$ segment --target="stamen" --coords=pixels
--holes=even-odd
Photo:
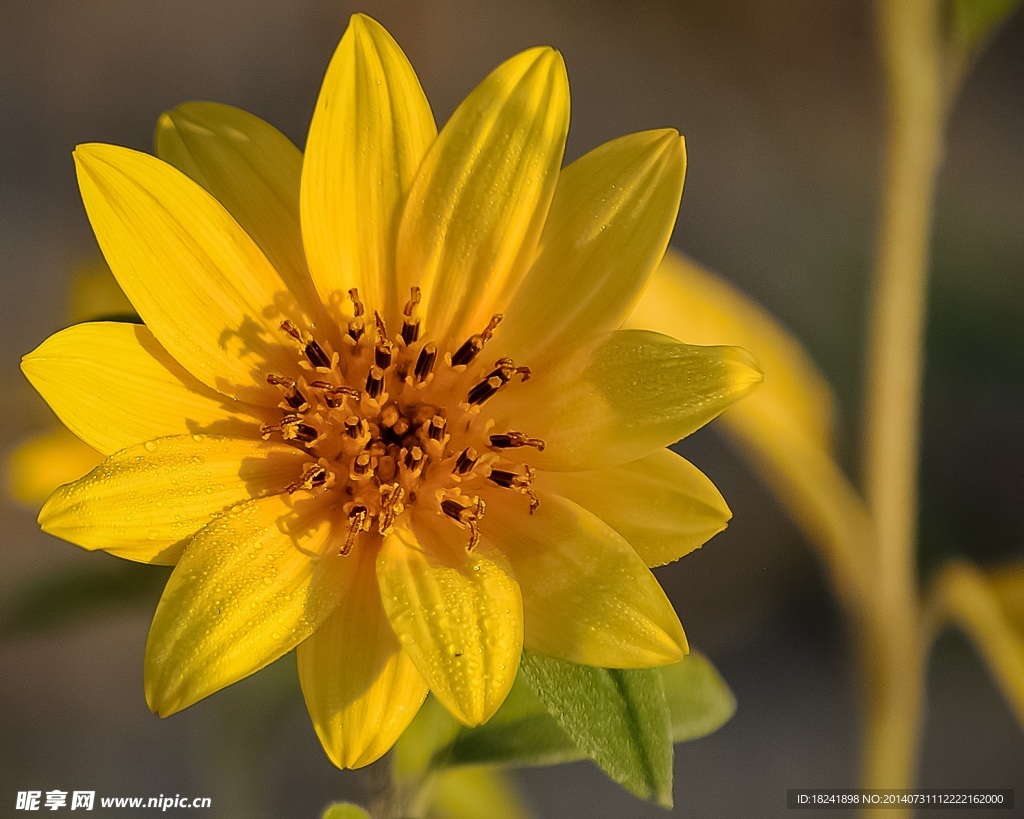
[[[415,473],[422,462],[424,455],[422,448],[418,446],[414,446],[409,450],[403,449],[403,463],[408,470]]]
[[[381,338],[377,343],[375,350],[375,365],[383,370],[387,370],[390,366],[392,361],[394,344],[386,338]]]
[[[354,460],[350,471],[350,475],[353,480],[357,480],[370,472],[372,465],[372,458],[368,453],[364,452],[358,455]]]
[[[475,448],[470,446],[463,450],[461,454],[459,455],[453,470],[454,474],[464,475],[473,469],[478,459],[478,454]]]
[[[543,451],[546,445],[543,440],[536,438],[528,438],[525,433],[515,431],[510,431],[507,433],[490,435],[489,439],[492,447],[499,448],[514,448],[526,446],[536,447],[538,451]]]
[[[499,469],[492,469],[488,477],[492,482],[504,488],[512,489],[528,496],[530,500],[530,514],[534,514],[540,503],[539,498],[531,486],[536,475],[536,471],[530,467],[526,466],[526,473],[522,474],[507,470]]]
[[[282,437],[286,440],[296,440],[306,445],[314,443],[320,436],[319,431],[314,427],[296,418],[295,419],[286,421],[281,424],[281,429]]]
[[[303,352],[310,363],[316,368],[330,368],[331,360],[316,340],[309,334],[301,331],[289,320],[283,320],[280,324],[281,329],[303,345]]]
[[[378,531],[383,536],[387,536],[390,532],[396,519],[404,510],[405,489],[400,484],[389,484],[380,487],[381,501],[381,510],[378,525]]]
[[[503,318],[503,314],[495,314],[481,333],[472,335],[452,356],[452,365],[456,366],[471,363],[480,352],[488,341],[492,338],[494,331]]]
[[[296,380],[271,373],[267,377],[267,382],[273,385],[284,387],[284,402],[292,409],[299,412],[309,409],[308,401],[298,389]]]
[[[479,522],[485,511],[485,504],[482,498],[475,498],[472,506],[464,506],[454,499],[443,499],[440,505],[443,512],[457,523],[470,530],[471,535],[468,551],[472,551],[480,541]]]
[[[375,399],[379,397],[383,391],[384,383],[384,371],[379,367],[375,365],[370,367],[365,386],[365,391],[371,398]]]
[[[417,383],[423,383],[431,373],[436,359],[438,351],[436,345],[429,343],[424,346],[420,352],[416,362],[414,372]]]
[[[393,428],[400,418],[400,414],[397,408],[394,404],[388,404],[381,413],[380,420],[381,425],[386,428]]]
[[[344,556],[349,554],[355,542],[356,536],[362,531],[367,531],[369,527],[368,521],[369,513],[367,507],[360,505],[353,507],[348,516],[349,520],[346,541],[340,551],[340,555]]]
[[[323,486],[327,483],[328,473],[324,467],[318,464],[309,464],[305,469],[298,479],[287,486],[286,491],[290,494],[300,490],[310,490]]]
[[[411,288],[411,300],[407,302],[403,311],[403,326],[401,331],[401,335],[407,346],[418,340],[420,328],[420,321],[419,317],[414,315],[416,306],[418,305],[421,299],[421,289],[415,286]]]
[[[356,318],[362,317],[365,312],[365,308],[359,297],[358,288],[352,288],[348,291],[348,295],[353,304],[353,316]]]
[[[445,417],[438,415],[434,415],[430,421],[428,429],[428,435],[432,440],[441,441],[445,434],[447,422]]]
[[[470,391],[467,397],[467,402],[472,406],[477,406],[481,405],[496,393],[503,384],[508,382],[501,380],[500,376],[492,375],[475,385]]]
[[[345,397],[357,399],[361,396],[361,392],[354,388],[346,386],[336,386],[321,380],[316,380],[309,383],[312,388],[322,391],[325,403],[331,408],[335,409],[341,406]]]
[[[362,438],[368,435],[368,426],[366,420],[355,415],[352,415],[345,419],[344,424],[346,434],[351,438],[357,440]]]

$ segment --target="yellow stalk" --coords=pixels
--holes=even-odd
[[[936,171],[940,161],[944,113],[938,5],[932,0],[879,0],[876,6],[889,96],[888,158],[885,171],[882,215],[870,321],[865,413],[864,484],[867,501],[877,533],[877,585],[860,627],[867,689],[867,717],[863,785],[874,788],[910,788],[914,782],[920,728],[924,669],[915,565],[919,424],[925,300]]]

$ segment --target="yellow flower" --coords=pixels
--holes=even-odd
[[[273,127],[237,109],[213,104],[183,105],[160,119],[155,157],[111,145],[83,145],[75,151],[82,197],[101,249],[145,325],[93,322],[57,333],[24,359],[23,371],[70,429],[108,458],[88,476],[55,492],[39,515],[43,529],[85,547],[145,562],[176,564],[153,621],[146,651],[146,695],[153,710],[166,717],[296,649],[302,689],[316,730],[335,765],[357,768],[390,748],[430,691],[466,725],[482,723],[497,710],[513,682],[523,647],[576,662],[618,668],[675,663],[686,651],[685,634],[650,569],[692,550],[725,526],[730,512],[708,479],[665,447],[704,424],[761,380],[748,354],[734,347],[691,347],[650,331],[617,329],[666,249],[681,195],[686,158],[676,131],[651,131],[613,140],[560,170],[568,124],[568,86],[561,55],[546,47],[527,51],[503,63],[463,102],[440,133],[408,59],[379,24],[357,14],[331,60],[303,155]]]

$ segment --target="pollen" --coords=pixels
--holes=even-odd
[[[348,291],[347,314],[342,316],[337,348],[313,329],[289,320],[281,321],[282,342],[294,346],[297,361],[293,373],[268,373],[265,380],[280,391],[280,420],[262,425],[262,437],[286,442],[309,453],[310,462],[285,491],[333,493],[345,522],[345,540],[338,550],[344,555],[357,548],[360,538],[387,536],[402,513],[432,514],[467,532],[467,549],[476,548],[488,502],[525,502],[532,514],[540,503],[533,488],[534,470],[508,453],[544,450],[545,442],[519,430],[496,431],[485,406],[498,393],[530,378],[531,370],[506,357],[493,360],[483,353],[504,318],[499,314],[452,351],[421,335],[420,288],[413,287],[402,311],[400,328],[393,334],[377,311],[370,317],[357,289]]]

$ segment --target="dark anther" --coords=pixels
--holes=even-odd
[[[466,508],[454,500],[446,499],[441,502],[441,508],[444,513],[453,519],[461,522],[461,516]]]
[[[377,343],[375,350],[375,365],[385,371],[391,365],[394,344],[386,338],[381,338]]]
[[[384,383],[384,371],[379,367],[374,365],[370,367],[365,386],[365,391],[370,397],[375,399],[380,396],[383,391]]]
[[[527,437],[523,432],[511,431],[507,433],[490,435],[490,443],[492,447],[501,448],[513,448],[527,446],[537,447],[538,451],[543,451],[545,447],[545,443],[542,439],[531,438]]]
[[[340,555],[347,555],[351,551],[358,533],[367,529],[367,523],[369,515],[368,509],[364,506],[358,505],[352,508],[348,515],[349,519],[348,530],[346,540],[340,551]]]
[[[348,328],[347,333],[354,341],[358,342],[364,333],[364,323],[362,318],[357,318],[348,323]]]
[[[304,350],[305,356],[312,365],[317,368],[330,368],[331,364],[330,359],[320,345],[315,339],[309,338],[305,345]]]
[[[357,476],[365,475],[370,469],[372,462],[372,458],[368,453],[364,452],[357,456],[353,462],[352,469],[353,474]]]
[[[283,320],[280,324],[281,329],[296,340],[302,342],[302,334],[294,324],[289,320]]]
[[[319,437],[319,432],[315,427],[297,420],[293,420],[283,423],[281,429],[283,438],[287,440],[296,440],[306,444],[314,443]]]
[[[380,315],[378,311],[374,311],[374,316],[378,340],[387,340],[387,332],[385,323]]]
[[[472,470],[476,463],[478,458],[478,452],[472,447],[466,447],[458,457],[453,471],[457,474],[463,475]]]
[[[408,470],[414,470],[423,458],[423,450],[418,446],[413,446],[410,450],[406,451],[404,457],[404,463]]]
[[[441,440],[445,434],[447,421],[443,416],[435,415],[432,418],[429,424],[428,435],[432,440]]]
[[[305,469],[300,477],[286,487],[286,491],[290,494],[300,490],[309,490],[321,487],[326,484],[328,476],[326,469],[318,464],[310,464]]]
[[[442,512],[463,526],[469,529],[471,534],[468,550],[472,551],[479,542],[480,538],[479,529],[479,522],[485,511],[485,504],[482,498],[476,498],[471,506],[464,506],[452,499],[444,499],[440,504]]]
[[[499,376],[492,375],[475,385],[470,391],[467,397],[467,402],[472,406],[476,406],[481,405],[496,393],[501,386],[505,383]]]
[[[483,332],[470,337],[452,356],[452,364],[456,366],[471,363],[491,338],[496,328],[503,318],[503,314],[494,314]]]
[[[512,488],[518,478],[524,477],[516,473],[508,470],[492,469],[489,476],[489,480],[504,488]]]
[[[352,288],[348,291],[348,295],[353,304],[353,317],[358,318],[364,315],[365,311],[364,305],[360,300],[358,290],[357,288]]]
[[[419,303],[421,299],[421,289],[415,286],[411,288],[411,298],[406,304],[403,310],[403,323],[401,335],[406,345],[410,345],[418,340],[420,328],[420,321],[418,317],[414,315],[416,307]]]
[[[346,386],[336,386],[322,380],[310,381],[310,386],[323,392],[324,401],[330,408],[335,409],[341,406],[345,397],[357,399],[361,396],[360,391],[354,388]]]
[[[420,352],[415,365],[414,373],[417,381],[421,383],[425,380],[432,371],[437,355],[437,347],[433,343],[429,343],[424,346]]]
[[[267,379],[268,383],[276,386],[280,386],[284,388],[284,400],[291,409],[298,411],[303,411],[309,408],[308,402],[301,392],[297,387],[297,382],[293,379],[273,374],[268,374]]]
[[[365,420],[355,415],[350,415],[344,422],[345,431],[348,436],[353,439],[359,439],[367,433],[367,428]]]

